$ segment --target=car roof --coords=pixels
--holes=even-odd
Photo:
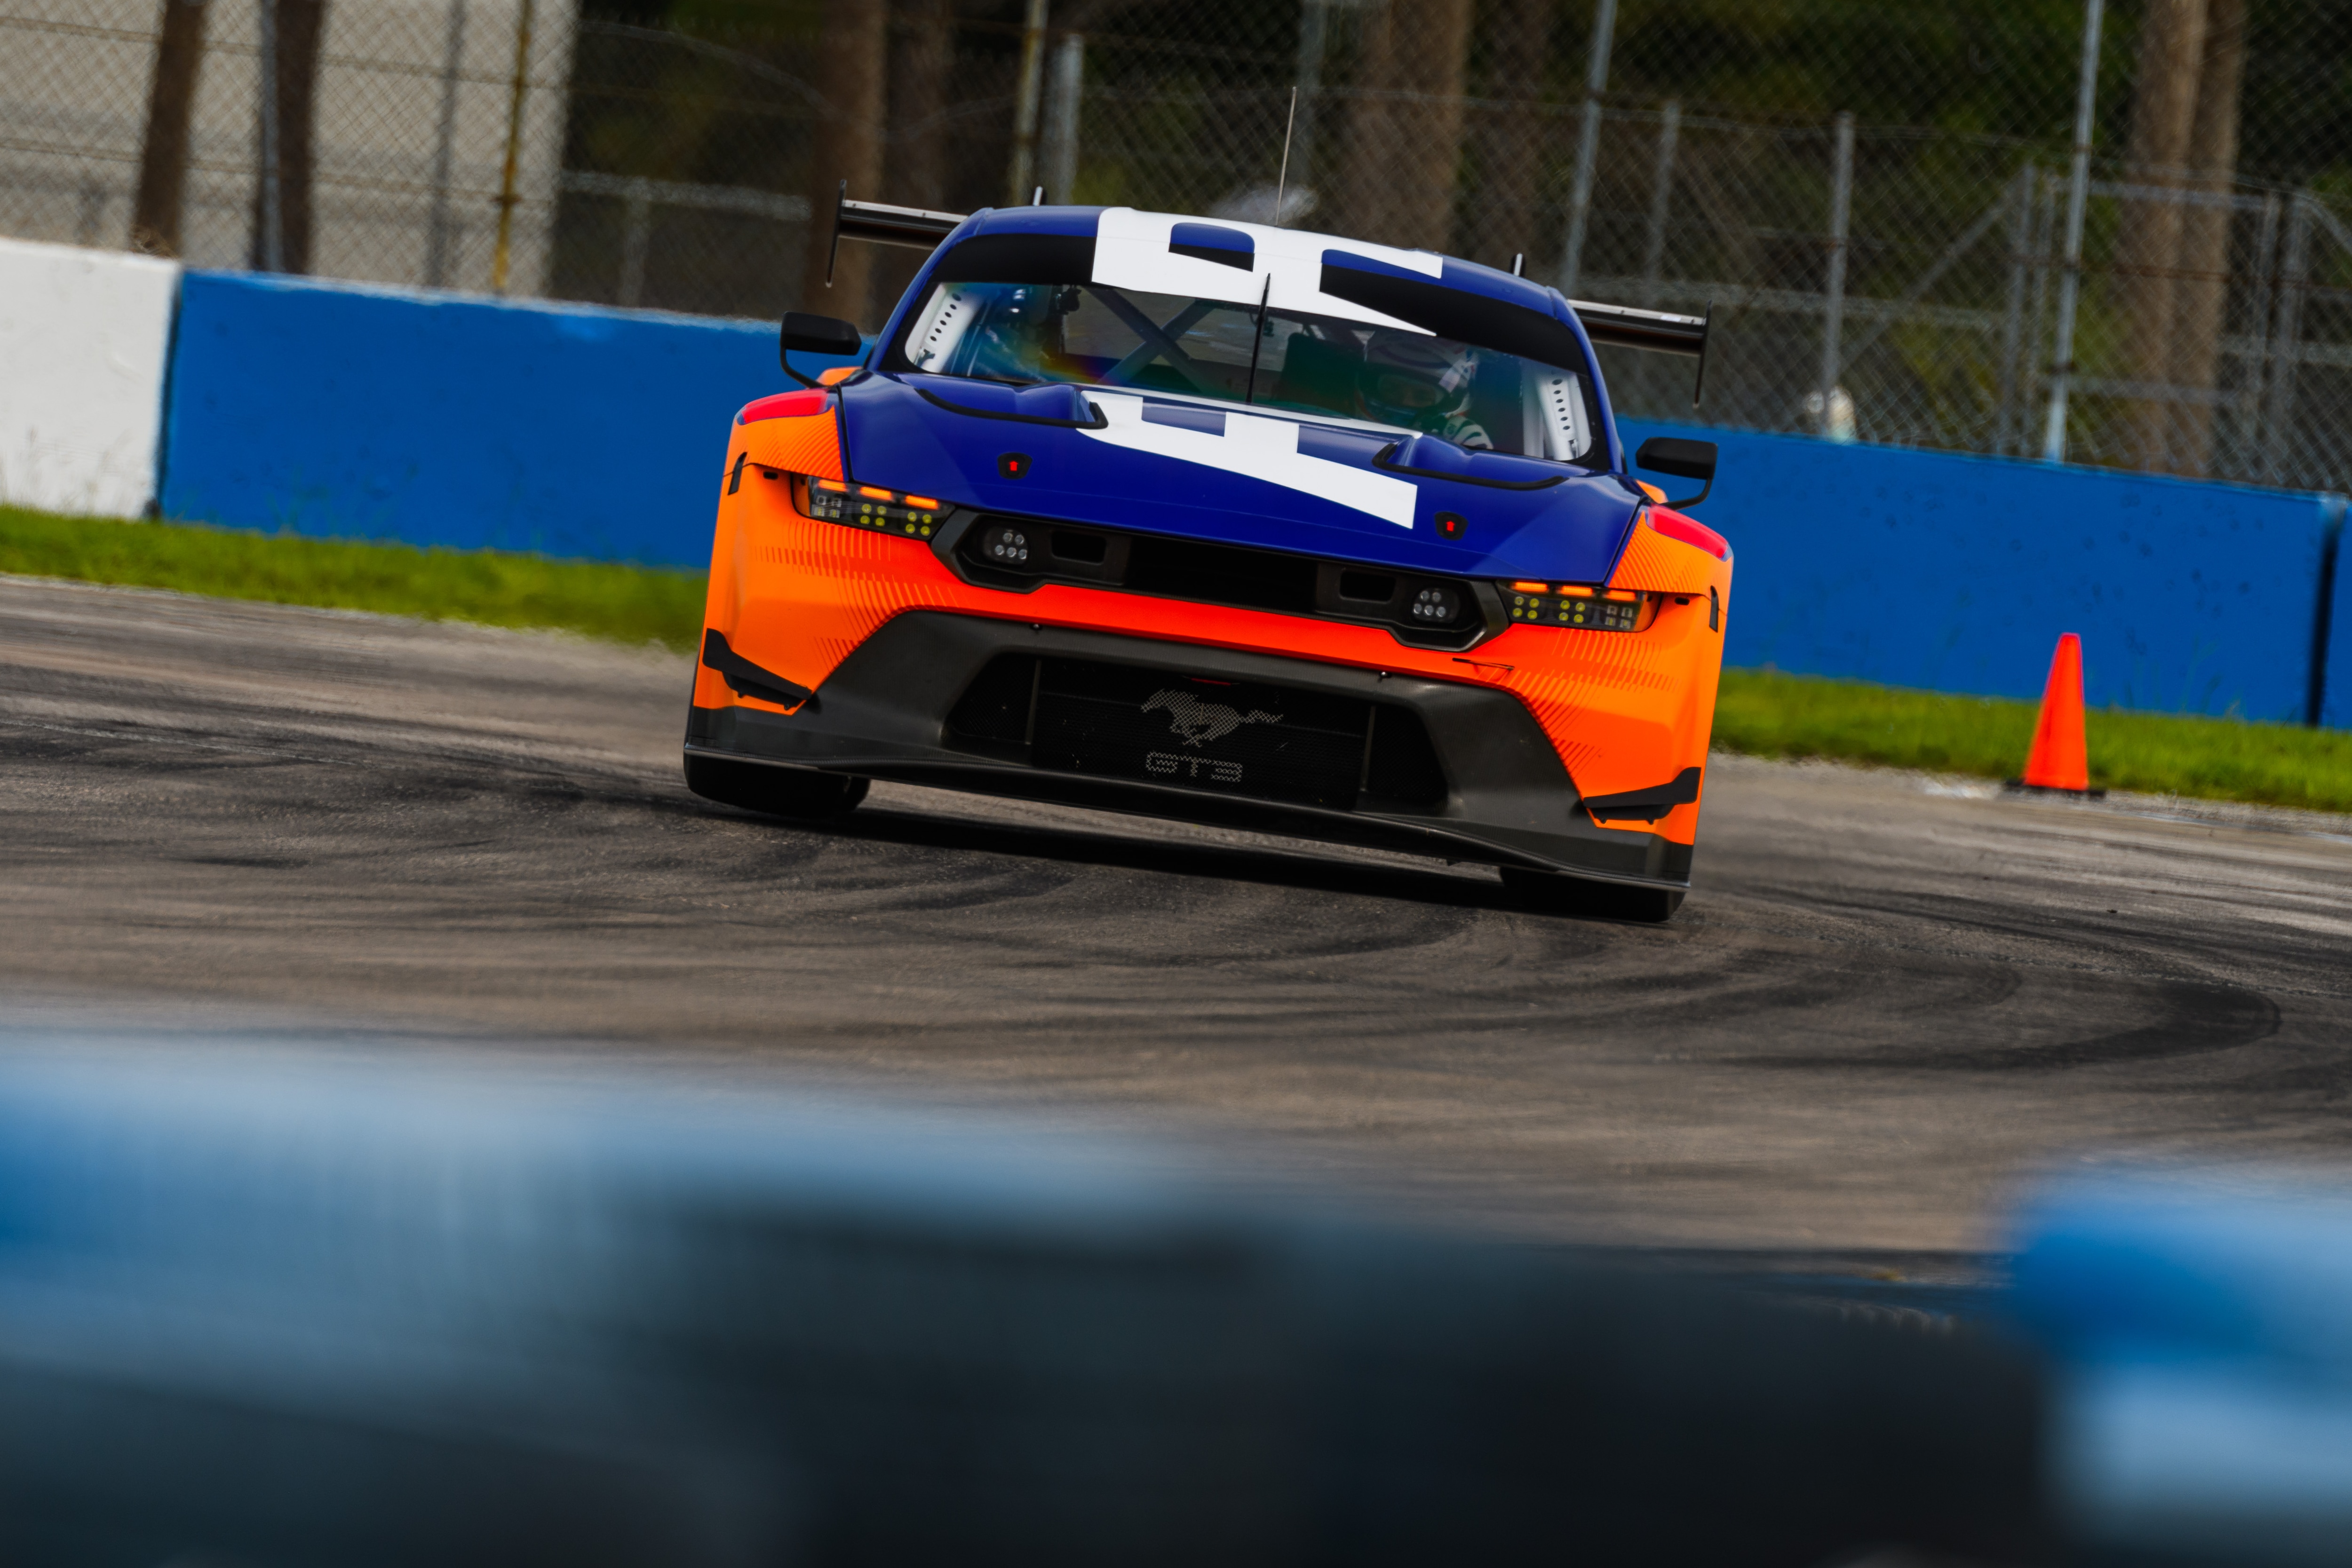
[[[1161,235],[1178,225],[1193,225],[1246,238],[1257,253],[1277,250],[1302,260],[1335,252],[1353,265],[1416,275],[1445,286],[1564,321],[1573,319],[1565,298],[1554,288],[1496,267],[1425,249],[1402,249],[1345,236],[1215,216],[1162,213],[1123,207],[1038,205],[1024,207],[985,208],[970,215],[948,244],[984,235],[1051,235],[1076,238]],[[1202,265],[1217,270],[1197,276],[1209,278],[1231,270],[1213,262]]]

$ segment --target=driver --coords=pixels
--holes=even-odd
[[[1359,411],[1363,417],[1390,425],[1428,433],[1471,450],[1493,450],[1489,433],[1468,413],[1469,390],[1476,367],[1475,351],[1428,337],[1389,332],[1376,335],[1366,349],[1365,368],[1358,385]]]

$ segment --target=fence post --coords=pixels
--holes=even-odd
[[[637,307],[642,298],[646,267],[649,249],[653,183],[644,176],[631,176],[625,182],[623,237],[616,303],[625,308]]]
[[[1847,263],[1854,137],[1854,116],[1849,111],[1840,111],[1835,120],[1824,320],[1820,378],[1822,434],[1831,427],[1834,397],[1840,377],[1840,348]]]
[[[1642,303],[1646,307],[1655,307],[1663,267],[1663,255],[1670,212],[1673,176],[1677,152],[1682,106],[1679,99],[1669,99],[1663,107],[1654,171],[1643,259]]]
[[[456,116],[467,16],[467,0],[448,0],[441,100],[436,128],[425,280],[429,287],[441,287],[447,282],[450,241],[449,204]]]
[[[2030,451],[2030,435],[2025,410],[2037,400],[2043,377],[2037,348],[2049,340],[2051,287],[2054,267],[2060,182],[2054,172],[2042,171],[2036,179],[2033,195],[2030,320],[2020,361],[2021,406],[2015,449],[2021,456]]]
[[[2071,162],[2063,275],[2061,278],[2055,349],[2042,455],[2046,461],[2063,462],[2065,455],[2069,398],[2081,278],[2084,218],[2087,198],[2104,0],[2086,0],[2074,136]]]
[[[1044,68],[1044,46],[1048,16],[1048,0],[1028,0],[1016,92],[1014,131],[1008,181],[1007,205],[1025,205],[1032,200]]]
[[[1618,0],[1598,0],[1570,204],[1570,211],[1558,285],[1562,293],[1572,297],[1580,274],[1601,122],[1601,95],[1605,89]]]
[[[1075,32],[1065,35],[1055,47],[1049,72],[1039,181],[1045,188],[1048,200],[1066,204],[1073,201],[1078,158],[1086,37]]]
[[[2277,298],[2277,326],[2269,346],[2269,382],[2263,459],[2263,474],[2273,483],[2284,480],[2291,444],[2300,350],[2300,319],[2309,276],[2312,198],[2307,191],[2298,191],[2292,199]]]
[[[282,228],[278,82],[279,74],[277,0],[260,0],[257,7],[259,48],[257,65],[258,82],[257,135],[257,231],[250,252],[252,268],[273,273],[283,271]]]
[[[2019,360],[2022,346],[2035,167],[2031,159],[2021,165],[2011,183],[2010,220],[2008,227],[2010,267],[2003,311],[1993,450],[1996,455],[2006,455],[2012,444],[2019,389]]]
[[[517,189],[520,140],[527,88],[534,0],[520,0],[517,30],[515,57],[500,193],[498,198],[499,214],[492,269],[492,292],[504,296],[509,288],[513,211],[519,198]]]
[[[2243,379],[2233,409],[2241,473],[2259,476],[2262,458],[2262,409],[2268,383],[2272,319],[2277,279],[2280,202],[2275,193],[2265,193],[2263,201],[2253,270],[2254,292],[2251,311],[2252,348],[2246,358]]]
[[[1302,187],[1311,186],[1318,99],[1328,41],[1330,0],[1303,0],[1296,72],[1297,112],[1291,137],[1290,163],[1302,171]],[[1269,221],[1279,227],[1284,220],[1278,209]]]

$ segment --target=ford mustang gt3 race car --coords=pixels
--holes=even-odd
[[[1732,577],[1727,543],[1630,475],[1591,343],[1596,340],[1697,352],[1702,321],[1577,303],[1522,277],[1454,258],[1288,229],[1122,209],[1031,206],[956,216],[844,201],[835,237],[893,238],[934,251],[859,366],[812,382],[791,366],[793,349],[862,352],[855,329],[820,317],[786,317],[783,367],[807,386],[751,402],[736,417],[721,486],[701,653],[686,737],[687,781],[703,797],[779,816],[818,817],[855,807],[874,778],[1036,799],[1493,863],[1516,888],[1555,905],[1664,920],[1688,886]],[[1713,446],[1660,440],[1644,446],[1641,466],[1712,482]]]

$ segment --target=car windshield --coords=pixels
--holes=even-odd
[[[1595,419],[1592,392],[1581,372],[1417,330],[1270,309],[1259,330],[1256,307],[1084,284],[940,283],[912,319],[901,350],[906,363],[919,371],[1027,384],[1052,382],[1160,392],[1339,418],[1442,437],[1467,449],[1593,464]]]

